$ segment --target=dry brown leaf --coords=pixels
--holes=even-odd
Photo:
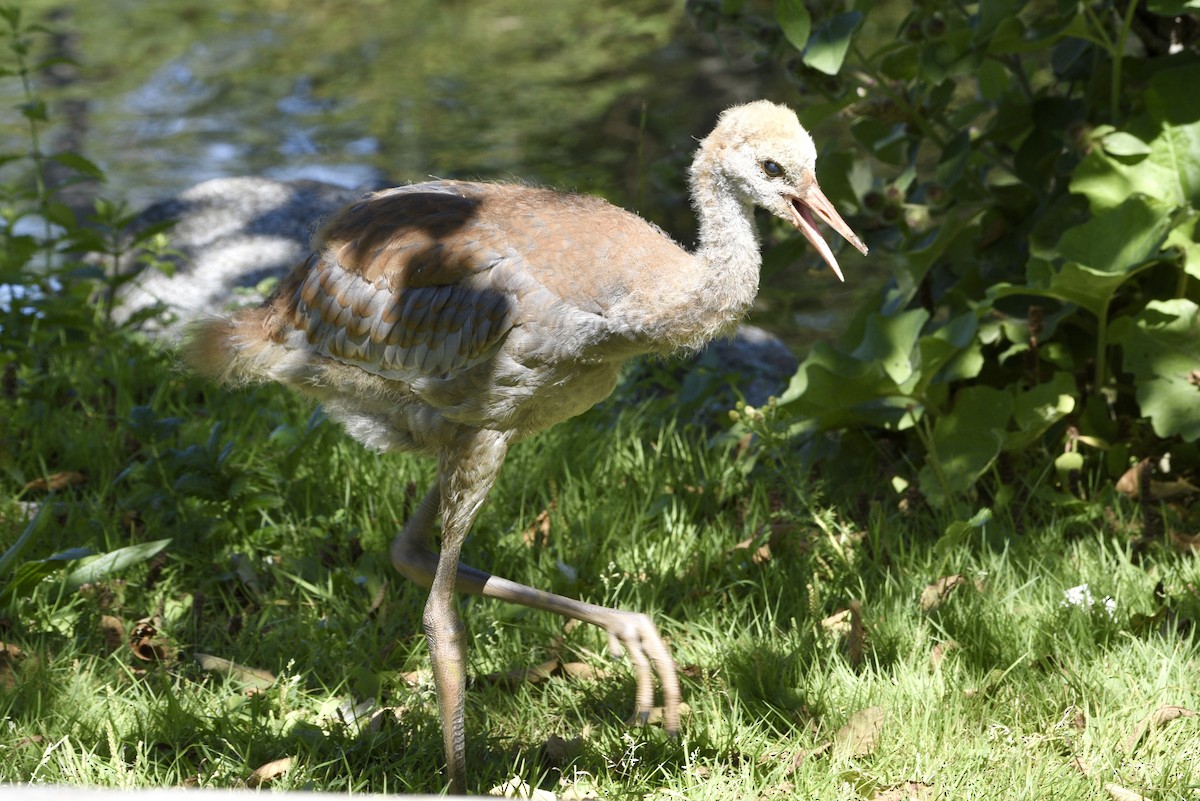
[[[1140,476],[1143,471],[1148,471],[1152,463],[1151,459],[1143,459],[1126,470],[1115,483],[1115,488],[1118,493],[1130,497],[1138,497],[1140,490]]]
[[[432,674],[428,669],[408,672],[400,674],[400,678],[407,684],[414,687],[429,684],[432,680]]]
[[[926,801],[937,797],[937,793],[932,785],[914,781],[910,781],[878,791],[870,797],[870,801]]]
[[[1179,552],[1184,554],[1195,553],[1200,553],[1200,531],[1190,534],[1185,534],[1171,530],[1170,535],[1172,546]]]
[[[1153,460],[1147,458],[1128,468],[1116,482],[1115,487],[1118,492],[1129,497],[1139,497],[1141,488],[1141,482],[1143,474],[1149,476],[1153,468]],[[1192,484],[1184,477],[1173,481],[1158,481],[1151,479],[1149,483],[1150,497],[1156,500],[1164,500],[1191,495],[1200,492],[1200,488]]]
[[[568,740],[556,735],[551,735],[542,746],[542,752],[552,765],[561,766],[583,753],[583,737],[574,737]]]
[[[118,618],[108,615],[102,615],[99,622],[99,626],[104,639],[104,655],[110,655],[120,648],[125,643],[125,635],[123,623]]]
[[[843,641],[846,657],[851,666],[857,667],[861,664],[865,647],[866,632],[862,616],[861,604],[858,600],[854,600],[849,603],[850,619],[850,628]]]
[[[1197,713],[1181,706],[1169,705],[1163,705],[1137,723],[1132,734],[1122,742],[1122,748],[1126,754],[1131,754],[1138,744],[1148,732],[1161,727],[1174,720],[1184,717],[1195,717]]]
[[[21,649],[16,646],[0,641],[0,686],[10,691],[15,687],[16,679],[16,664],[23,656]]]
[[[533,523],[522,532],[522,541],[528,548],[537,545],[544,548],[548,545],[551,527],[550,514],[556,507],[556,501],[551,501],[547,508],[540,512]]]
[[[222,675],[256,687],[264,688],[272,686],[276,681],[276,677],[271,672],[242,665],[223,658],[196,652],[194,657],[202,669]]]
[[[558,668],[560,663],[557,657],[532,667],[515,668],[508,671],[491,673],[478,677],[475,681],[482,685],[498,686],[506,688],[514,688],[526,683],[536,684],[552,676]]]
[[[600,801],[600,796],[597,790],[587,782],[583,781],[574,783],[566,787],[559,795],[559,801]]]
[[[832,634],[848,634],[851,629],[851,616],[852,614],[850,609],[844,609],[829,616],[823,619],[820,624],[823,630]]]
[[[38,478],[28,482],[24,487],[24,491],[47,491],[52,492],[59,491],[86,483],[86,475],[78,471],[62,471],[43,478]]]
[[[172,650],[165,639],[158,636],[158,630],[149,622],[149,618],[136,623],[129,635],[129,641],[130,647],[135,657],[143,661],[160,663],[168,661],[172,658]]]
[[[534,801],[556,801],[555,793],[539,789],[531,789],[528,783],[518,777],[513,777],[506,782],[491,789],[488,794],[492,796],[497,796],[507,798],[530,799]]]
[[[864,756],[873,752],[876,748],[887,712],[881,707],[867,707],[852,714],[846,724],[840,728],[834,737],[834,747],[841,755],[856,756]]]
[[[790,776],[807,760],[813,758],[823,755],[831,750],[833,746],[833,741],[827,741],[812,749],[802,749],[794,754],[791,759],[791,763],[785,771],[785,775]]]
[[[664,711],[662,706],[651,707],[646,722],[647,725],[661,725],[663,720]],[[690,706],[686,703],[680,703],[678,711],[681,719],[688,717],[690,714]],[[638,721],[635,717],[627,721],[627,725],[637,725]]]
[[[968,583],[966,578],[959,574],[939,578],[926,586],[921,593],[919,603],[923,612],[928,613],[939,607],[949,596],[951,592],[961,585]]]
[[[1104,789],[1114,801],[1150,801],[1147,798],[1137,793],[1114,783],[1104,783]]]
[[[561,672],[568,678],[574,680],[580,680],[597,681],[606,678],[610,675],[610,671],[596,668],[586,663],[580,662],[569,662],[561,664]]]
[[[251,788],[255,788],[270,782],[289,771],[294,761],[294,757],[285,757],[267,763],[254,770],[252,774],[246,779],[246,785]]]
[[[1182,478],[1174,481],[1151,481],[1150,486],[1152,498],[1159,500],[1166,500],[1191,495],[1200,491],[1200,489],[1186,479]]]
[[[371,714],[367,724],[367,729],[371,732],[378,732],[382,727],[385,722],[400,721],[404,715],[408,713],[408,707],[403,706],[399,707],[385,707],[377,709]]]
[[[771,559],[771,551],[769,542],[754,549],[750,556],[752,564],[763,564]],[[759,539],[759,533],[758,533],[734,545],[730,553],[740,550],[750,550]]]
[[[932,668],[936,669],[944,659],[947,654],[953,650],[957,650],[961,646],[955,641],[950,640],[937,643],[931,650],[930,657],[930,663]]]

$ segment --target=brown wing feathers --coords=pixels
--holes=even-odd
[[[381,375],[414,371],[427,374],[446,374],[480,359],[512,326],[514,309],[507,295],[490,287],[487,274],[494,260],[469,235],[456,237],[457,245],[448,244],[444,238],[467,227],[478,201],[438,192],[385,195],[351,206],[328,223],[313,241],[318,251],[294,272],[274,299],[275,319],[303,332],[309,342],[319,353]],[[274,338],[281,342],[287,331],[277,329]]]

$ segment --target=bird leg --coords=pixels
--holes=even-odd
[[[439,477],[443,524],[442,549],[427,584],[430,590],[423,616],[423,624],[430,653],[442,727],[451,794],[463,794],[466,790],[465,717],[466,635],[454,601],[461,548],[476,516],[498,474],[507,450],[508,433],[483,430],[464,434],[453,446],[443,451],[439,459]],[[418,524],[427,526],[432,520],[431,506],[437,498],[430,492],[415,515]],[[422,575],[430,576],[427,564]],[[413,531],[410,523],[405,532]]]
[[[599,606],[529,587],[458,562],[455,577],[457,591],[515,603],[527,607],[550,612],[599,626],[608,634],[609,646],[614,656],[627,653],[633,665],[637,683],[634,717],[644,724],[653,706],[655,675],[661,684],[663,694],[664,726],[672,735],[678,731],[681,694],[675,663],[651,618],[647,615]],[[458,551],[454,551],[454,562],[447,554],[445,512],[443,526],[443,544],[440,558],[429,546],[441,496],[441,485],[435,484],[422,499],[417,508],[391,546],[391,557],[394,567],[406,577],[421,586],[430,587],[436,580],[438,570],[457,561]],[[452,747],[447,739],[447,754],[449,760]]]

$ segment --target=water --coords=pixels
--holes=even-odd
[[[696,32],[677,0],[474,0],[467,2],[354,0],[324,5],[278,0],[233,0],[217,7],[185,0],[114,0],[108,3],[79,4],[55,26],[73,32],[64,46],[83,66],[57,97],[75,99],[71,139],[60,127],[57,136],[104,167],[109,181],[103,193],[125,199],[136,209],[209,178],[253,174],[285,179],[311,178],[349,186],[401,183],[435,177],[527,180],[602,195],[655,221],[686,244],[695,238],[684,178],[694,139],[706,133],[719,109],[759,95],[800,102],[770,69],[758,67],[748,55],[726,59],[711,36]],[[820,273],[769,277],[753,319],[798,344],[837,329],[825,310],[850,308],[864,285],[853,280],[857,262],[849,257],[850,286],[842,286]],[[18,128],[5,130],[6,144],[21,135]]]

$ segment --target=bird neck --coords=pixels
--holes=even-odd
[[[684,303],[693,311],[686,317],[694,323],[679,332],[686,340],[682,347],[699,347],[713,338],[729,332],[748,312],[758,292],[761,263],[760,245],[752,204],[744,199],[718,165],[717,156],[702,145],[690,172],[692,199],[699,222],[698,246],[693,254],[693,273]]]

